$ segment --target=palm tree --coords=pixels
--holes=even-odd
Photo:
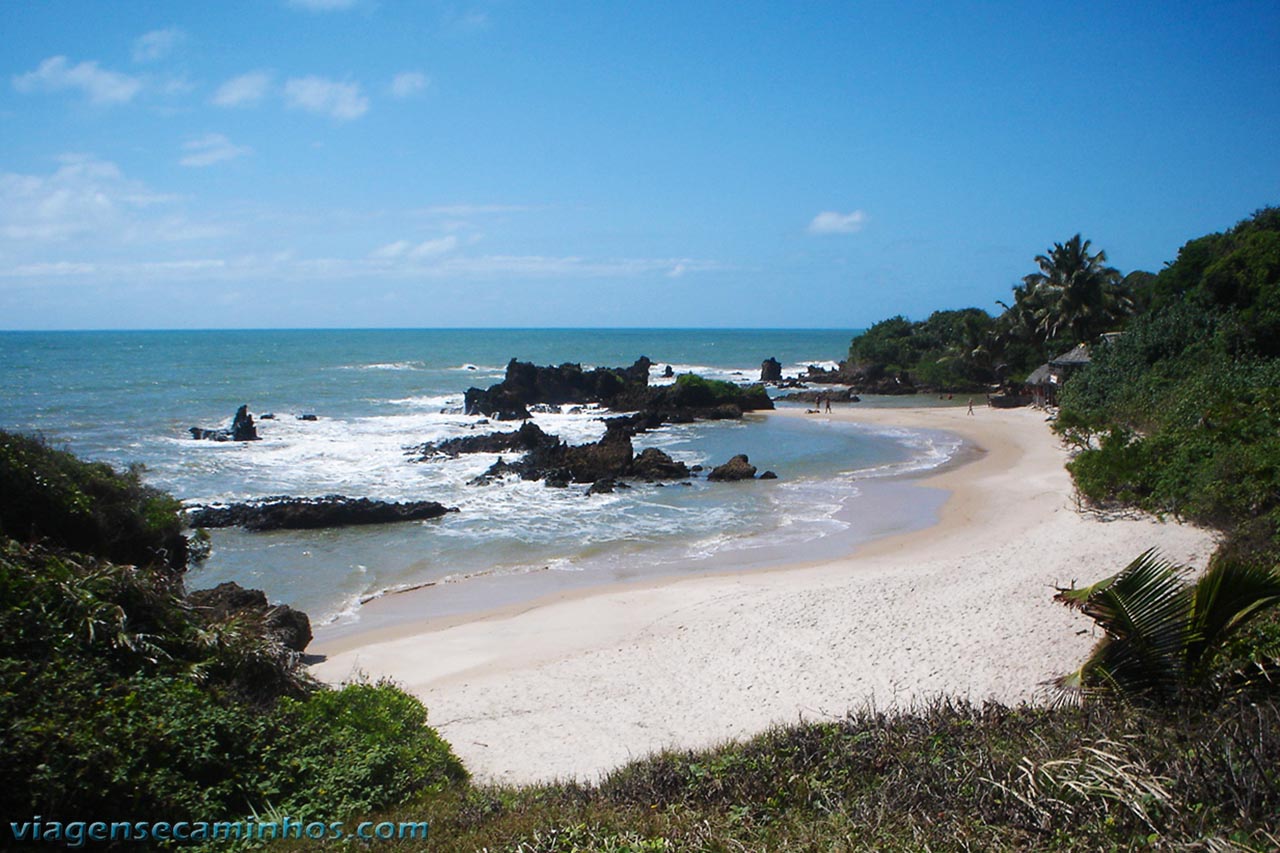
[[[1041,271],[1023,277],[1027,296],[1036,307],[1038,330],[1047,340],[1056,338],[1068,331],[1077,342],[1087,342],[1131,312],[1132,301],[1121,286],[1120,271],[1106,265],[1106,251],[1090,254],[1090,242],[1077,233],[1065,243],[1055,243],[1045,255],[1038,255],[1035,260]]]
[[[1065,691],[1084,695],[1105,694],[1167,702],[1215,685],[1218,678],[1213,664],[1224,643],[1252,618],[1280,602],[1280,571],[1219,559],[1194,585],[1184,580],[1187,569],[1160,558],[1150,549],[1114,576],[1086,588],[1060,589],[1055,599],[1090,616],[1106,633],[1077,671],[1058,679],[1057,685]],[[1261,650],[1272,656],[1280,655],[1280,648]]]

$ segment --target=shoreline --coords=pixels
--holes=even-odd
[[[571,777],[591,780],[630,758],[666,747],[696,748],[762,731],[773,723],[832,716],[869,701],[886,708],[941,694],[1014,702],[1032,699],[1042,681],[1073,668],[1092,645],[1088,620],[1051,601],[1054,586],[1095,580],[1110,574],[1154,544],[1170,559],[1202,566],[1215,545],[1211,532],[1151,519],[1104,521],[1073,510],[1065,454],[1037,411],[961,407],[853,408],[822,415],[783,409],[768,416],[815,418],[955,432],[980,451],[976,458],[912,480],[914,486],[948,491],[935,525],[875,539],[836,559],[798,559],[782,567],[658,579],[571,591],[477,615],[378,629],[312,648],[327,658],[311,668],[319,679],[338,683],[359,675],[393,678],[426,702],[434,724],[478,778],[517,783]]]
[[[884,503],[869,505],[859,499],[857,507],[842,506],[830,519],[849,523],[852,513],[874,507],[872,518],[890,522],[882,532],[866,533],[866,516],[846,530],[814,538],[799,545],[800,559],[781,545],[761,545],[743,552],[730,549],[708,557],[691,557],[663,564],[663,569],[591,577],[592,573],[562,573],[543,568],[512,574],[482,570],[462,576],[461,581],[497,583],[484,593],[471,588],[470,595],[483,603],[442,611],[433,597],[443,589],[451,591],[456,579],[427,581],[364,596],[358,604],[359,620],[327,620],[317,625],[315,647],[338,653],[375,642],[518,613],[539,606],[615,590],[643,588],[692,578],[735,576],[739,574],[787,570],[843,558],[876,541],[926,530],[937,523],[946,492],[928,485],[931,478],[973,461],[986,452],[964,438],[949,458],[931,468],[862,478]],[[830,421],[826,416],[806,418],[804,408],[788,406],[776,410],[746,413],[744,422],[760,421],[780,416],[788,420]],[[526,588],[523,595],[511,587],[540,583],[534,578],[543,578],[542,588]]]

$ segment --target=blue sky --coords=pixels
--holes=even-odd
[[[389,0],[226,0],[216,3],[0,3],[0,328],[589,326],[862,327],[897,312],[920,319],[936,308],[995,307],[1049,244],[1081,231],[1122,270],[1157,269],[1189,238],[1228,227],[1261,206],[1280,204],[1280,3],[1009,4],[762,2],[393,2]]]

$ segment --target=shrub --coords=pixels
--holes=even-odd
[[[38,439],[0,431],[0,520],[0,535],[24,541],[46,540],[59,547],[138,566],[158,562],[178,572],[187,566],[187,548],[178,502],[170,496],[142,484],[138,467],[122,473],[105,464],[82,461],[69,453],[51,448]]]

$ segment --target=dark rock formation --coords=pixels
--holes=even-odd
[[[637,477],[650,480],[662,480],[681,479],[689,476],[689,470],[685,463],[675,461],[666,453],[656,448],[647,448],[635,457],[631,465],[632,474]]]
[[[471,483],[477,485],[490,484],[512,473],[528,480],[542,479],[550,486],[596,482],[632,477],[654,481],[686,478],[690,469],[654,448],[635,456],[631,438],[667,423],[685,423],[700,419],[737,419],[747,411],[774,408],[762,385],[746,387],[685,375],[669,386],[649,387],[650,360],[642,356],[629,368],[597,368],[586,372],[577,364],[543,367],[512,359],[502,382],[485,389],[471,388],[466,393],[466,412],[501,418],[512,417],[528,418],[530,407],[563,405],[571,402],[599,404],[613,410],[630,411],[634,414],[607,418],[605,437],[591,444],[569,446],[530,423],[515,431],[447,440],[410,449],[425,459],[433,455],[454,455],[458,453],[524,451],[523,457],[513,463],[501,459]]]
[[[631,488],[627,483],[613,479],[604,479],[594,482],[587,490],[585,495],[604,494],[609,494],[619,489],[629,489]]]
[[[810,390],[790,393],[779,397],[780,401],[816,403],[818,397],[835,402],[853,402],[858,400],[852,389],[845,389],[834,389]]]
[[[747,455],[741,454],[735,456],[725,464],[715,467],[708,475],[708,480],[715,481],[733,481],[753,479],[756,473],[756,467],[750,464]]]
[[[623,427],[614,428],[612,419],[604,437],[597,442],[581,445],[567,445],[554,438],[529,449],[519,460],[510,463],[501,458],[483,474],[471,480],[470,485],[488,485],[509,474],[515,474],[526,480],[544,480],[550,486],[564,486],[570,483],[598,483],[626,478],[636,478],[650,481],[680,479],[689,476],[689,469],[660,450],[651,447],[637,456],[633,452],[630,429]]]
[[[782,364],[775,358],[771,357],[762,362],[761,368],[760,379],[763,382],[778,382],[782,380]]]
[[[199,507],[188,512],[188,521],[192,526],[205,528],[238,526],[253,531],[284,529],[310,529],[356,525],[375,524],[434,518],[456,510],[432,501],[396,503],[331,495],[321,498],[273,497],[221,507]]]
[[[674,375],[674,370],[672,365],[669,364],[665,366],[662,374],[663,378],[672,378]]]
[[[408,448],[408,452],[417,455],[419,462],[438,457],[455,458],[464,453],[497,453],[515,451],[525,452],[544,446],[553,446],[560,441],[557,437],[546,433],[534,423],[526,422],[518,430],[470,436],[464,436]]]
[[[852,364],[848,362],[842,362],[837,370],[829,370],[813,365],[808,366],[806,374],[802,378],[806,384],[841,384],[850,386],[855,394],[873,394],[892,395],[917,393],[917,388],[905,371],[894,373],[887,370],[884,365],[873,363],[864,363]]]
[[[309,618],[306,613],[284,605],[271,606],[262,590],[243,588],[233,582],[226,582],[211,589],[197,590],[187,594],[187,602],[206,624],[222,622],[233,616],[249,615],[261,618],[264,630],[287,648],[296,652],[302,652],[313,638]]]
[[[465,395],[464,410],[470,414],[482,414],[504,420],[529,418],[527,406],[538,403],[557,405],[567,403],[607,403],[629,386],[647,387],[651,361],[642,355],[630,368],[598,368],[585,372],[580,364],[568,363],[557,366],[539,366],[513,359],[508,363],[504,381],[487,389],[470,388]]]
[[[210,429],[195,427],[191,427],[189,431],[194,439],[201,440],[228,441],[255,441],[259,439],[253,419],[247,410],[247,405],[242,405],[235,413],[230,427]]]
[[[766,471],[759,475],[759,480],[773,480],[778,478],[778,476],[775,472],[771,471]]]
[[[502,420],[530,418],[529,407],[544,404],[556,406],[567,403],[596,403],[617,411],[628,411],[657,414],[664,422],[683,422],[706,417],[740,417],[743,412],[774,408],[761,386],[741,388],[723,383],[715,383],[695,377],[662,387],[649,387],[648,382],[651,360],[642,356],[629,368],[597,368],[585,372],[578,363],[539,367],[527,362],[510,361],[503,381],[486,389],[472,388],[465,393],[465,411],[470,414],[482,414]]]
[[[296,415],[296,419],[300,421],[305,421],[314,422],[318,420],[317,414],[309,413],[304,413]]]
[[[523,469],[514,464],[506,462],[504,459],[500,458],[483,473],[471,479],[467,484],[473,486],[484,486],[499,482],[506,476],[510,474],[523,474]]]

